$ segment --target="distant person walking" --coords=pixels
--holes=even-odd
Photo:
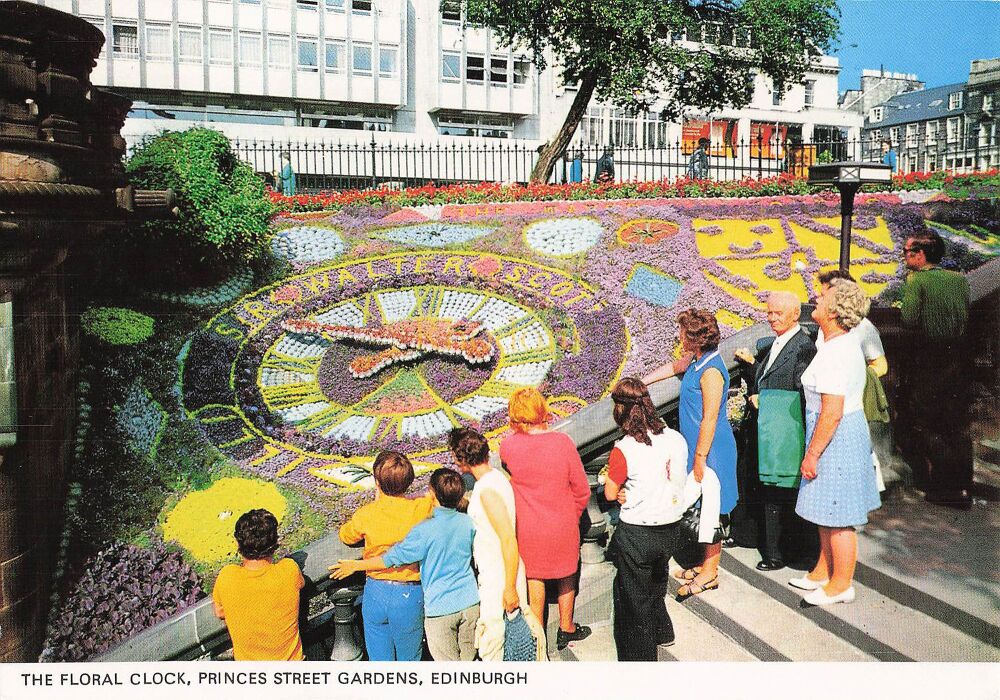
[[[703,137],[698,139],[697,148],[690,154],[687,170],[687,176],[691,179],[704,179],[708,177],[709,173],[709,149],[710,143],[709,139]]]
[[[615,169],[612,146],[607,146],[602,155],[598,160],[596,166],[594,181],[600,183],[615,181]]]
[[[281,165],[281,169],[274,171],[274,176],[277,188],[285,196],[293,196],[296,191],[296,176],[291,164],[290,154],[287,150],[280,153]]]
[[[894,175],[897,171],[898,160],[896,151],[889,140],[884,140],[881,142],[882,154],[882,163],[890,166],[891,171]]]
[[[285,558],[273,564],[272,558],[278,546],[278,523],[274,515],[265,509],[255,509],[241,515],[237,521],[234,533],[242,564],[224,566],[217,579],[212,593],[215,615],[225,621],[233,643],[234,658],[238,661],[302,661],[304,657],[298,623],[301,591],[305,582],[298,565],[291,559]]]
[[[901,378],[900,422],[899,431],[906,448],[904,452],[915,469],[919,485],[926,487],[926,499],[931,502],[962,509],[970,509],[973,474],[973,448],[969,433],[969,406],[971,402],[971,356],[966,332],[969,318],[970,290],[968,282],[963,275],[938,267],[945,254],[945,242],[933,231],[910,237],[904,246],[905,264],[910,273],[904,286],[901,312],[903,325],[916,331],[915,342],[903,359],[905,365]]]
[[[583,178],[582,172],[583,156],[583,151],[580,149],[575,149],[571,155],[571,159],[568,182],[571,183],[581,183]]]

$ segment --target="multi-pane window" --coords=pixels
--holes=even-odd
[[[908,124],[906,127],[906,146],[909,148],[913,148],[917,146],[918,132],[918,124]]]
[[[442,69],[441,76],[443,81],[448,82],[454,82],[461,79],[461,57],[459,53],[449,52],[442,52]]]
[[[372,9],[373,0],[351,0],[351,11],[358,14],[370,14]]]
[[[297,40],[297,63],[299,71],[314,72],[318,72],[317,40],[312,38],[304,39],[301,38]]]
[[[241,66],[257,67],[261,65],[261,55],[262,49],[261,34],[248,32],[239,32],[239,60]]]
[[[933,145],[937,143],[940,122],[936,121],[930,121],[926,123],[925,130],[925,139],[927,145]]]
[[[772,105],[777,106],[781,104],[783,97],[782,93],[778,87],[774,87],[772,90]]]
[[[159,25],[148,23],[146,26],[146,56],[148,60],[169,60],[171,57],[171,44],[170,27],[166,25]]]
[[[880,121],[883,119],[884,111],[884,107],[874,107],[871,111],[870,116],[870,120],[874,122]]]
[[[985,95],[983,97],[982,107],[983,111],[992,111],[993,107],[993,94]]]
[[[815,103],[815,92],[816,80],[806,80],[804,84],[804,105],[807,107],[812,107]]]
[[[361,43],[354,43],[352,46],[352,69],[354,73],[365,74],[371,74],[372,70],[372,48],[371,44]]]
[[[330,11],[339,12],[343,12],[345,8],[345,0],[325,0],[325,6],[326,10]]]
[[[210,30],[209,35],[209,51],[210,63],[217,64],[231,63],[233,58],[232,53],[233,48],[232,41],[232,33],[228,30]]]
[[[461,0],[441,0],[440,7],[442,20],[446,22],[461,22]]]
[[[734,45],[741,48],[749,48],[751,45],[751,32],[749,27],[737,27],[734,31]]]
[[[384,46],[379,48],[379,75],[385,77],[392,77],[396,75],[397,69],[397,62],[398,48],[390,46]]]
[[[946,125],[946,134],[947,142],[952,143],[957,142],[961,136],[961,127],[960,118],[956,117],[952,117],[947,120]]]
[[[325,40],[325,71],[328,73],[339,73],[345,71],[345,49],[344,42],[340,41]]]
[[[470,82],[483,82],[485,78],[485,61],[484,56],[466,55],[466,80]]]
[[[269,35],[268,60],[270,66],[277,68],[287,68],[290,63],[290,38],[286,36]]]
[[[112,28],[113,44],[113,52],[116,56],[137,57],[139,52],[138,39],[138,31],[136,26],[114,24]]]
[[[949,95],[949,104],[948,109],[950,110],[961,109],[963,105],[963,94],[960,90],[959,92],[954,92]]]
[[[482,116],[461,114],[441,114],[438,119],[438,132],[443,135],[484,137],[489,138],[513,138],[514,123],[512,118],[496,115]]]
[[[889,130],[889,139],[894,146],[899,145],[900,141],[900,134],[899,127],[891,127]]]
[[[881,141],[882,135],[881,129],[875,129],[870,132],[870,141],[873,143],[878,143]]]
[[[308,11],[316,11],[318,6],[318,0],[297,0],[297,8]]]
[[[513,63],[513,80],[515,87],[525,86],[528,82],[530,74],[531,62],[523,58],[516,58]]]
[[[178,50],[179,60],[183,62],[200,62],[202,59],[203,47],[203,34],[201,28],[189,27],[180,27],[178,31]]]
[[[503,85],[507,85],[509,79],[508,74],[508,62],[506,57],[502,58],[491,58],[490,63],[490,80],[492,84]]]

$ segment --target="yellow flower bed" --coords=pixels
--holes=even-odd
[[[205,490],[192,492],[179,501],[167,517],[163,526],[164,540],[178,542],[195,558],[204,562],[220,562],[237,555],[237,545],[233,534],[237,519],[246,512],[258,508],[268,509],[281,523],[286,513],[288,503],[274,484],[249,479],[233,478],[222,478]]]

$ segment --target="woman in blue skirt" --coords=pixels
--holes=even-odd
[[[818,300],[812,316],[822,331],[823,343],[817,343],[817,354],[802,376],[806,405],[807,448],[801,467],[802,479],[796,506],[796,514],[819,527],[820,553],[816,566],[804,577],[790,580],[790,585],[810,592],[803,599],[812,605],[828,605],[839,602],[850,603],[856,598],[852,582],[857,556],[857,538],[854,528],[867,523],[868,513],[880,506],[871,449],[871,441],[863,407],[863,395],[866,379],[866,366],[864,354],[856,337],[848,331],[858,325],[867,314],[871,302],[857,284],[845,279],[833,279],[829,288]]]

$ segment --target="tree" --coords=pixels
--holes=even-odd
[[[559,156],[564,153],[593,95],[635,114],[660,103],[662,118],[675,121],[687,106],[710,110],[748,105],[753,95],[755,75],[769,76],[778,91],[801,80],[814,57],[832,48],[840,26],[836,0],[568,0],[465,0],[467,21],[494,29],[506,46],[531,53],[535,64],[542,70],[550,57],[560,65],[565,83],[579,83],[576,96],[558,133],[545,145],[530,179],[534,182],[547,181]],[[688,42],[676,41],[686,33]]]

